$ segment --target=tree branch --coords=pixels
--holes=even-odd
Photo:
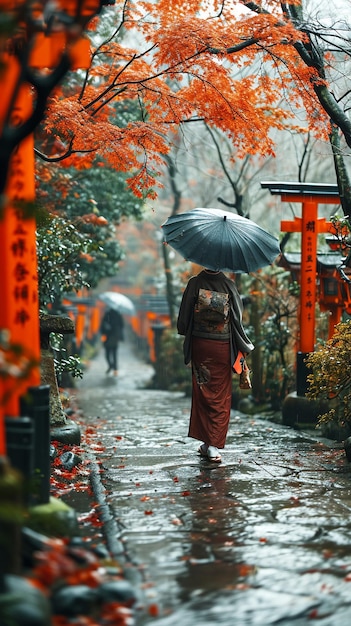
[[[49,76],[39,77],[32,72],[28,66],[23,67],[22,71],[17,84],[30,83],[36,91],[37,96],[35,100],[34,108],[30,116],[24,122],[21,126],[15,127],[10,124],[10,120],[4,124],[0,138],[0,195],[4,192],[6,184],[11,155],[16,146],[26,137],[31,134],[42,119],[43,119],[48,98],[52,90],[60,81],[70,68],[70,61],[68,56],[65,52],[61,58],[59,63]]]

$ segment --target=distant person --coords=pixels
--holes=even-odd
[[[124,321],[122,315],[117,311],[109,308],[105,313],[102,320],[100,330],[102,337],[102,341],[104,345],[105,355],[108,367],[106,374],[109,374],[112,370],[115,377],[118,375],[118,346],[119,342],[124,340]]]
[[[190,279],[184,292],[180,307],[177,324],[179,334],[184,335],[184,362],[192,365],[192,401],[188,436],[204,442],[200,446],[198,452],[212,462],[221,462],[221,455],[219,450],[224,448],[229,425],[232,395],[232,376],[233,370],[241,375],[241,387],[246,388],[250,386],[245,356],[255,348],[244,331],[242,323],[243,305],[235,283],[222,272],[206,269]]]

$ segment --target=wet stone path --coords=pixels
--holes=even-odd
[[[79,386],[78,401],[86,420],[99,424],[99,435],[105,451],[99,456],[103,468],[102,477],[109,505],[120,530],[120,536],[133,560],[142,568],[145,581],[144,591],[149,607],[138,618],[138,625],[155,624],[159,626],[266,626],[277,624],[302,626],[313,623],[323,626],[342,626],[351,620],[351,470],[340,444],[318,438],[317,432],[304,433],[271,422],[260,416],[251,417],[232,411],[231,423],[222,464],[214,466],[197,455],[198,443],[186,437],[190,403],[181,393],[144,389],[153,372],[151,367],[139,362],[125,344],[120,351],[121,368],[117,379],[106,377],[103,355],[99,355],[91,364]]]

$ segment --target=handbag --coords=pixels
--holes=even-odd
[[[250,376],[250,371],[248,366],[245,360],[243,360],[242,370],[240,374],[239,383],[239,388],[242,389],[251,389],[252,387]]]

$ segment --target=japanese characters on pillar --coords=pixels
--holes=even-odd
[[[7,202],[0,220],[0,287],[2,303],[0,310],[0,330],[8,331],[10,343],[19,345],[18,361],[0,382],[0,454],[3,450],[3,416],[19,416],[19,398],[30,387],[40,384],[39,360],[40,356],[35,220],[25,216],[21,206],[34,200],[34,152],[33,137],[29,129],[28,135],[11,153],[10,166],[6,180],[5,195]],[[24,82],[30,75],[24,71],[28,61],[30,67],[44,69],[44,74],[50,69],[55,68],[65,55],[69,56],[71,69],[90,66],[90,43],[83,35],[83,31],[90,19],[101,11],[103,5],[114,4],[114,0],[59,0],[50,6],[52,13],[50,20],[44,14],[48,3],[43,0],[29,4],[22,1],[0,0],[0,9],[9,15],[9,24],[17,24],[18,29],[6,35],[6,27],[0,37],[0,70],[1,86],[0,109],[0,131],[7,125],[7,130],[25,125],[32,110],[35,87]],[[19,33],[22,54],[16,57],[16,46],[11,45]],[[24,13],[21,7],[28,4]],[[68,15],[75,19],[67,20]]]
[[[281,230],[284,232],[301,232],[302,237],[301,244],[301,267],[300,290],[300,332],[299,351],[302,353],[314,352],[315,336],[315,311],[317,292],[317,286],[316,282],[317,274],[317,242],[318,234],[322,232],[329,232],[331,224],[323,218],[318,218],[318,201],[328,202],[328,198],[311,198],[307,201],[305,197],[296,197],[289,195],[282,195],[282,201],[290,201],[302,200],[302,217],[296,217],[291,221],[281,221]]]
[[[300,337],[300,351],[306,353],[314,351],[315,335],[315,316],[316,294],[316,270],[317,248],[317,216],[318,206],[316,202],[303,202],[302,221],[301,260],[301,282],[300,305],[300,327],[303,331]]]
[[[10,104],[14,88],[19,76],[20,70],[19,64],[5,54],[1,54],[0,58],[1,82],[0,115],[0,130],[1,132]],[[4,417],[5,413],[5,398],[9,395],[10,391],[9,378],[6,379],[6,385],[4,378],[0,376],[0,455],[6,454]],[[4,278],[7,273],[6,257],[3,240],[7,240],[4,225],[0,219],[0,289],[2,289]],[[2,305],[0,308],[0,330],[7,329],[7,325],[2,322],[5,312],[5,304],[8,294],[4,290],[2,293]],[[5,353],[3,355],[5,365],[3,370],[8,371],[10,364],[8,360],[12,363],[12,360],[9,354]],[[4,336],[4,350],[7,343]]]
[[[0,328],[8,330],[10,343],[19,346],[17,369],[19,374],[4,380],[4,404],[3,408],[5,415],[15,417],[19,415],[19,398],[29,386],[40,384],[39,360],[40,354],[36,243],[36,226],[34,218],[24,218],[21,206],[34,201],[34,155],[33,136],[29,135],[15,149],[11,157],[7,187],[5,192],[8,199],[8,204],[0,221],[0,251],[1,279],[1,292],[3,304],[0,308]],[[32,104],[32,97],[29,86],[22,85],[11,112],[11,126],[21,126],[27,117]],[[21,372],[25,374],[25,380],[21,380]]]

